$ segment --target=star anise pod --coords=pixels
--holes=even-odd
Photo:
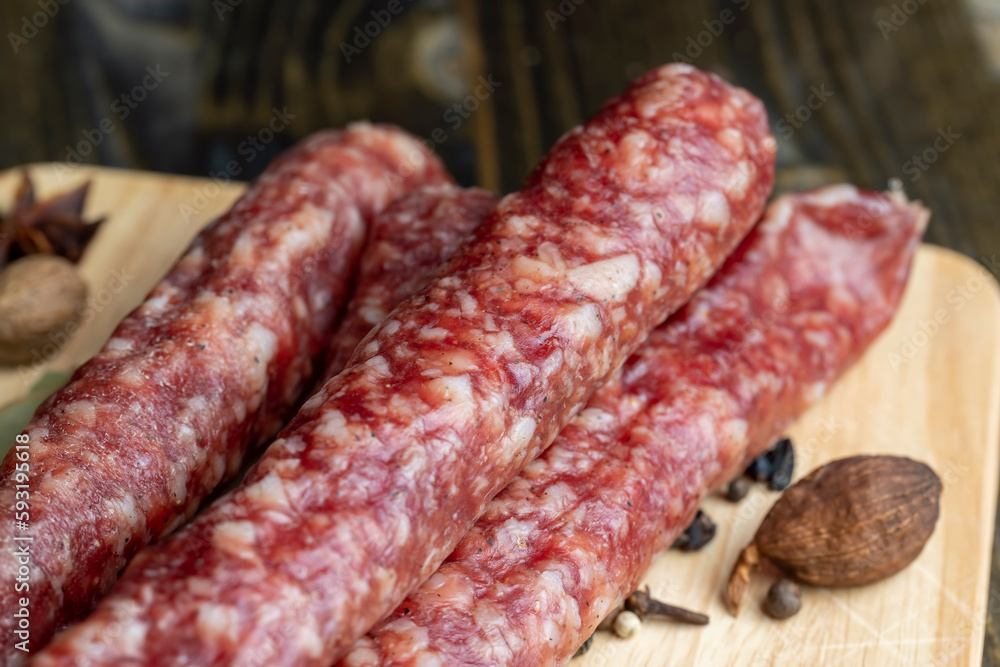
[[[34,187],[28,174],[24,172],[16,194],[13,211],[7,216],[0,219],[0,268],[21,256],[33,254],[53,254],[62,256],[74,262],[79,260],[86,246],[96,233],[104,218],[88,222],[83,219],[82,214],[86,198],[90,185],[89,181],[70,191],[58,194],[40,202],[36,200]]]

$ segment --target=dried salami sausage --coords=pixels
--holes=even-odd
[[[21,596],[29,600],[31,649],[41,647],[58,625],[81,617],[112,586],[121,568],[143,546],[166,535],[188,518],[212,490],[236,472],[248,450],[270,440],[290,417],[317,371],[345,297],[364,239],[368,220],[397,196],[418,186],[450,182],[440,162],[415,138],[395,128],[359,124],[342,131],[316,134],[271,165],[227,213],[201,233],[175,267],[118,327],[102,350],[76,372],[67,385],[41,406],[28,427],[30,480],[28,530],[16,533],[13,520],[0,521],[0,579],[13,582],[19,565],[13,555],[16,537],[31,536],[29,590],[18,593],[13,585],[0,589],[0,662],[15,664],[24,658],[14,626]],[[15,507],[14,452],[0,470],[0,507]]]
[[[903,290],[913,254],[928,218],[926,209],[848,186],[834,186],[807,194],[783,196],[770,205],[762,222],[706,288],[650,337],[547,449],[491,502],[481,518],[440,569],[351,651],[341,667],[449,665],[522,666],[565,664],[601,621],[637,584],[657,553],[666,548],[688,524],[708,491],[734,477],[856,360],[891,319]]]
[[[648,72],[586,123],[564,136],[527,180],[524,189],[503,199],[437,280],[403,304],[369,336],[348,367],[311,398],[235,491],[224,497],[176,535],[135,559],[113,592],[86,621],[66,631],[35,659],[39,665],[224,664],[265,660],[272,665],[328,665],[438,567],[498,491],[548,444],[610,374],[719,267],[760,215],[773,181],[773,142],[760,101],[714,76],[676,63]]]
[[[356,286],[328,352],[325,379],[332,378],[344,368],[358,344],[376,325],[383,321],[392,309],[427,285],[436,271],[484,219],[498,201],[493,194],[478,188],[462,188],[452,185],[422,187],[396,200],[371,223],[368,239],[357,270]]]

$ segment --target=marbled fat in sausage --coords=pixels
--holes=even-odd
[[[927,210],[846,185],[778,198],[736,254],[691,303],[661,326],[545,451],[501,492],[442,567],[350,652],[341,667],[468,665],[533,667],[565,664],[606,614],[635,588],[656,554],[667,547],[688,524],[706,492],[736,475],[856,360],[890,320],[898,304],[914,251],[928,219]]]
[[[25,431],[30,440],[29,530],[15,532],[13,513],[0,522],[0,579],[11,584],[0,587],[0,642],[3,664],[16,664],[25,655],[16,650],[15,617],[21,596],[29,600],[31,648],[40,648],[58,625],[82,617],[112,585],[122,567],[141,546],[165,536],[192,515],[206,495],[238,470],[247,450],[271,439],[289,418],[318,371],[364,242],[368,219],[396,197],[420,185],[446,183],[451,179],[420,141],[397,129],[359,124],[344,131],[316,134],[270,166],[228,213],[202,232],[176,266],[118,327],[102,350],[76,372],[68,384],[41,406]],[[30,535],[30,590],[15,592],[15,536]],[[0,507],[15,507],[15,462],[12,450],[0,471]]]
[[[582,126],[564,136],[527,180],[524,189],[503,199],[437,280],[403,304],[369,336],[348,367],[313,396],[237,488],[164,543],[144,551],[90,618],[66,631],[35,659],[38,665],[236,664],[329,665],[438,567],[494,496],[549,443],[597,388],[655,328],[709,278],[761,214],[773,181],[773,143],[761,102],[714,76],[676,63],[648,72]]]
[[[494,194],[478,188],[462,188],[452,185],[422,187],[396,200],[372,221],[367,242],[358,266],[355,290],[349,300],[346,311],[329,348],[324,379],[330,379],[343,369],[361,340],[400,303],[425,287],[434,276],[436,270],[450,258],[459,246],[482,222],[498,201]]]

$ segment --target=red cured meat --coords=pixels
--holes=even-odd
[[[504,198],[439,279],[395,310],[367,339],[348,367],[312,397],[238,487],[164,544],[144,551],[90,618],[61,635],[36,660],[39,665],[233,664],[328,665],[437,569],[496,493],[548,444],[610,374],[715,271],[760,215],[773,180],[773,143],[762,104],[751,95],[691,66],[674,64],[651,71],[602,108],[590,122],[566,134],[531,175],[522,191]]]
[[[359,124],[344,131],[317,134],[271,165],[227,213],[198,236],[187,253],[138,308],[121,323],[101,351],[77,371],[67,385],[41,406],[25,432],[30,439],[29,529],[15,532],[12,516],[0,522],[0,579],[11,583],[0,588],[0,663],[17,664],[26,656],[15,648],[14,618],[21,596],[29,599],[31,648],[38,649],[60,624],[82,617],[114,582],[121,568],[143,546],[168,534],[188,518],[212,490],[236,472],[248,450],[270,440],[288,419],[318,370],[317,361],[328,342],[364,240],[368,219],[399,195],[418,186],[450,181],[439,161],[418,140],[396,129]],[[30,590],[15,592],[15,536],[30,535]],[[15,454],[12,450],[0,471],[0,507],[14,508],[16,491]]]
[[[352,650],[341,667],[466,665],[531,667],[566,663],[605,615],[635,588],[656,554],[667,547],[689,523],[706,492],[739,474],[787,425],[826,392],[831,383],[856,360],[890,320],[898,304],[914,251],[928,219],[927,210],[846,185],[778,198],[736,254],[691,303],[661,326],[537,460],[496,497],[444,565]]]
[[[496,196],[486,190],[445,185],[423,187],[401,197],[373,220],[357,272],[356,286],[329,350],[325,378],[332,378],[344,368],[358,344],[375,326],[383,321],[392,309],[427,285],[436,271],[483,220],[497,202]]]

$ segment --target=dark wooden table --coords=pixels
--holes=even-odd
[[[934,211],[926,241],[954,248],[986,264],[1000,248],[1000,0],[724,0],[676,2],[625,0],[389,0],[329,2],[318,0],[160,0],[154,3],[125,3],[120,0],[72,1],[41,20],[38,0],[6,0],[0,4],[0,25],[9,45],[0,46],[0,79],[5,91],[0,109],[0,168],[34,161],[75,159],[140,168],[201,174],[218,173],[231,158],[241,162],[241,179],[256,174],[273,154],[314,129],[364,118],[396,122],[429,139],[460,180],[504,192],[515,188],[550,144],[646,68],[682,57],[744,86],[766,100],[780,144],[778,187],[792,189],[845,180],[880,189],[894,176]],[[1000,667],[1000,625],[994,616],[987,625],[984,664]],[[1000,601],[1000,549],[995,537],[990,599]],[[289,116],[286,126],[266,143],[259,140],[277,112]],[[157,64],[166,75],[158,81],[146,77]]]

